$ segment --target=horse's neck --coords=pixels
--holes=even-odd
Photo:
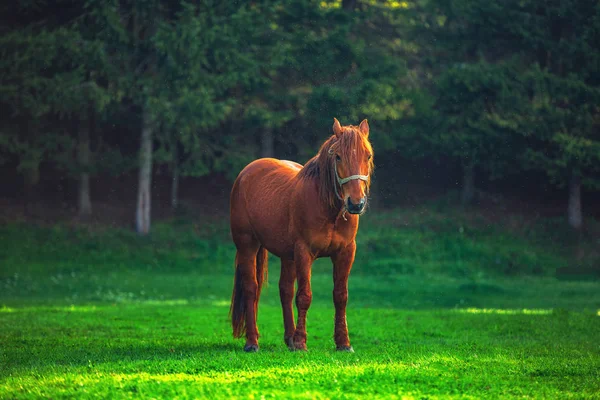
[[[323,197],[321,192],[322,188],[322,182],[321,177],[318,175],[311,177],[311,185],[305,185],[305,190],[310,190],[316,201],[315,203],[309,205],[310,208],[319,210],[319,217],[327,220],[334,223],[343,209],[343,204],[341,200],[336,197],[335,200],[335,205],[330,204],[328,197]],[[320,174],[328,172],[320,171]]]

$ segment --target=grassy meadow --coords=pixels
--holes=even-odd
[[[457,210],[434,211],[430,208],[368,213],[361,221],[356,262],[350,278],[348,321],[354,354],[336,353],[333,341],[332,277],[329,260],[319,260],[313,267],[313,302],[308,315],[308,352],[289,352],[283,342],[283,327],[277,287],[279,262],[271,257],[269,284],[264,290],[259,309],[260,353],[247,354],[242,351],[243,341],[231,338],[228,313],[233,275],[234,250],[226,222],[202,222],[183,217],[156,224],[150,237],[141,238],[124,229],[62,225],[38,226],[13,223],[0,227],[0,398],[333,398],[600,398],[600,279],[598,275],[600,241],[594,235],[576,239],[555,220],[542,220],[530,225],[515,217],[493,222],[486,218],[469,216]]]

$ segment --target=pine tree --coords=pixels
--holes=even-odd
[[[95,115],[110,101],[105,89],[97,80],[102,77],[103,56],[98,42],[81,28],[85,26],[85,13],[78,2],[66,3],[68,11],[56,8],[45,0],[29,4],[7,5],[3,11],[10,14],[17,11],[21,18],[12,18],[10,23],[3,24],[6,32],[0,40],[3,73],[0,79],[0,100],[10,112],[2,116],[5,128],[2,133],[5,151],[12,153],[20,159],[19,169],[23,171],[26,182],[26,191],[30,192],[39,178],[39,165],[44,161],[52,161],[60,168],[73,176],[80,175],[79,213],[88,216],[92,209],[89,191],[89,175],[92,171],[90,152],[90,129],[94,130]],[[77,151],[78,157],[70,156]]]
[[[529,84],[530,96],[530,106],[526,111],[523,133],[528,141],[528,148],[525,154],[525,165],[544,171],[555,184],[568,187],[567,221],[572,228],[579,229],[583,226],[581,191],[583,187],[600,189],[600,89],[600,56],[597,50],[600,45],[600,4],[596,1],[586,0],[552,1],[542,4],[532,1],[522,4],[522,12],[527,16],[528,24],[519,28],[518,35],[523,44],[523,57],[529,59],[532,64],[526,76]]]
[[[513,0],[502,1],[430,0],[422,6],[416,5],[416,15],[421,17],[411,32],[420,46],[420,66],[430,73],[430,84],[435,100],[433,114],[424,116],[434,119],[430,132],[423,137],[424,145],[428,152],[456,160],[461,166],[463,175],[461,200],[464,205],[473,201],[476,193],[476,174],[481,172],[492,178],[503,176],[514,163],[522,143],[518,136],[518,105],[523,102],[523,85],[518,78],[520,63],[514,57],[518,50],[511,27],[522,20]]]

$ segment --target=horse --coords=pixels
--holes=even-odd
[[[312,300],[311,271],[313,260],[322,257],[330,257],[333,264],[335,318],[334,339],[337,350],[353,352],[347,329],[346,310],[348,295],[348,280],[355,256],[359,216],[365,212],[373,167],[373,150],[368,138],[370,129],[366,119],[357,126],[342,126],[334,117],[333,134],[322,145],[318,153],[303,166],[293,161],[264,158],[253,161],[240,172],[233,185],[230,198],[230,225],[232,238],[236,247],[234,284],[230,309],[231,322],[235,339],[246,335],[245,352],[259,351],[257,322],[258,304],[263,283],[267,278],[268,251],[281,259],[279,288],[284,324],[284,341],[290,350],[307,351],[306,316]],[[298,314],[295,326],[293,304],[295,280],[297,284],[296,306]]]

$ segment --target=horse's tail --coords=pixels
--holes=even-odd
[[[265,248],[261,246],[258,251],[256,259],[257,277],[258,286],[257,295],[257,301],[258,303],[262,288],[264,282],[268,283],[268,252]]]
[[[246,302],[244,298],[244,291],[241,273],[238,262],[237,253],[235,263],[236,266],[233,291],[230,309],[230,313],[233,332],[233,336],[236,338],[242,337],[246,332]],[[268,253],[266,249],[261,246],[258,251],[256,258],[256,278],[258,286],[256,296],[256,303],[258,303],[262,288],[263,282],[268,280]]]

